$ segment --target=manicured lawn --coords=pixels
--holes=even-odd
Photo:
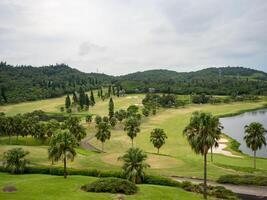
[[[51,199],[60,200],[72,200],[76,199],[83,200],[93,199],[102,200],[118,199],[118,194],[102,193],[91,193],[80,190],[80,187],[84,184],[89,183],[97,179],[93,177],[79,176],[70,176],[66,179],[60,176],[42,175],[13,175],[2,173],[0,173],[0,199],[17,200],[53,200]],[[125,198],[127,200],[152,200],[174,199],[192,200],[196,200],[201,199],[201,196],[194,193],[190,193],[178,188],[169,187],[152,185],[138,185],[139,189],[140,189],[138,193],[134,195],[126,195]],[[6,186],[14,186],[17,188],[17,192],[9,193],[3,192],[2,189]]]
[[[134,146],[139,147],[148,153],[148,163],[152,166],[146,172],[169,176],[171,175],[192,176],[202,178],[203,174],[203,156],[197,155],[193,152],[182,134],[183,129],[187,124],[193,111],[200,110],[213,113],[215,115],[223,115],[238,112],[242,110],[253,109],[260,107],[267,102],[263,101],[261,102],[244,102],[228,104],[212,105],[190,105],[183,108],[173,109],[163,109],[158,112],[157,115],[142,119],[141,131],[134,141]],[[74,161],[68,165],[75,168],[95,168],[105,170],[120,170],[121,163],[117,161],[117,157],[123,154],[132,144],[123,129],[123,124],[119,123],[115,128],[111,130],[111,139],[105,143],[105,149],[106,153],[96,153],[79,149],[78,154]],[[215,154],[213,163],[208,162],[208,179],[215,179],[224,174],[243,174],[247,172],[247,168],[253,171],[252,166],[252,158],[244,155],[241,159]],[[51,165],[47,158],[47,146],[36,146],[34,142],[31,142],[33,146],[20,146],[31,152],[29,156],[30,161],[34,164]],[[165,145],[160,150],[160,155],[156,155],[156,150],[150,142],[150,132],[155,128],[162,128],[166,131],[168,138]],[[115,109],[125,108],[132,104],[140,105],[142,100],[142,95],[131,95],[124,97],[114,98]],[[95,114],[106,115],[108,111],[108,101],[99,101],[96,105],[90,112]],[[258,170],[253,173],[263,175],[267,175],[267,159],[257,159]],[[7,138],[0,138],[0,145],[0,159],[3,152],[15,146],[7,144]],[[91,125],[85,124],[89,136],[93,136],[96,131],[93,122]],[[96,147],[101,148],[101,143],[94,138],[90,142]],[[57,165],[63,166],[61,161]],[[235,170],[239,167],[238,171]]]
[[[55,113],[61,113],[60,111],[60,107],[65,105],[65,100],[66,96],[62,97],[35,101],[9,105],[1,106],[0,107],[0,112],[5,112],[7,116],[8,115],[13,115],[21,113],[22,114],[27,112],[31,112],[35,110],[42,110],[46,112]],[[125,97],[119,97],[119,98],[115,96],[112,97],[114,101],[115,102],[116,102],[115,110],[120,109],[120,108],[125,109],[130,105],[134,104],[139,106],[142,104],[142,100],[145,96],[142,94],[136,94],[134,95],[128,95]],[[96,104],[94,107],[90,107],[90,108],[89,112],[80,112],[77,114],[82,115],[89,113],[96,114],[103,116],[108,114],[108,98],[104,101],[103,101],[97,97],[97,93],[95,90],[95,96]],[[66,114],[65,112],[62,114]]]

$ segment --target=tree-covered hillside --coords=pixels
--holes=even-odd
[[[209,68],[193,72],[178,72],[167,70],[151,70],[142,72],[138,72],[122,76],[111,76],[103,74],[93,73],[83,73],[64,64],[60,64],[40,67],[26,66],[12,66],[0,61],[0,104],[21,102],[55,97],[75,91],[79,91],[80,87],[85,91],[103,86],[112,85],[119,85],[128,93],[145,93],[149,91],[149,88],[154,88],[156,92],[183,94],[202,93],[216,95],[240,95],[244,94],[263,95],[267,95],[267,73],[252,69],[240,67]]]
[[[87,90],[98,87],[105,82],[110,82],[110,76],[103,74],[99,74],[93,73],[89,74],[81,72],[75,69],[71,68],[64,64],[60,64],[40,67],[26,66],[12,66],[2,62],[0,64],[0,103],[13,103],[25,101],[49,98],[55,97],[78,90],[81,86],[85,90]]]
[[[252,69],[240,67],[224,67],[220,68],[209,68],[193,72],[178,72],[166,70],[151,70],[142,72],[138,72],[118,77],[118,80],[127,93],[142,92],[147,92],[151,88],[155,88],[157,92],[168,92],[182,94],[203,93],[216,95],[240,95],[244,94],[265,95],[267,94],[267,74],[264,72]]]

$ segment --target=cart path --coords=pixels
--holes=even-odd
[[[89,141],[95,136],[93,135],[91,136],[89,136],[83,139],[80,144],[82,148],[86,149],[87,150],[98,152],[99,152],[99,153],[103,151],[99,149],[89,143]]]

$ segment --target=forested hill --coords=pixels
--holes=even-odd
[[[166,70],[151,70],[142,72],[138,72],[118,77],[118,80],[123,88],[126,88],[126,92],[130,93],[139,92],[145,92],[149,90],[149,88],[155,88],[156,92],[161,92],[182,94],[202,93],[216,95],[240,95],[244,94],[263,95],[267,95],[267,73],[252,69],[240,67],[223,67],[221,68],[209,68],[193,72],[178,72]]]
[[[102,86],[106,86],[111,84],[116,85],[120,85],[127,93],[148,92],[149,88],[154,88],[156,92],[161,92],[181,94],[203,93],[207,94],[228,95],[252,94],[267,95],[267,74],[264,72],[242,67],[209,68],[193,72],[178,72],[167,70],[150,70],[142,72],[138,72],[122,76],[111,76],[103,74],[93,73],[85,73],[70,67],[64,64],[60,64],[40,67],[26,66],[12,66],[0,61],[0,104],[21,102],[25,101],[57,97],[74,91],[78,91],[81,86],[85,91]]]
[[[236,78],[246,79],[247,78],[257,80],[267,80],[267,73],[260,71],[248,68],[240,67],[222,67],[220,68],[207,68],[202,70],[191,72],[179,72],[167,70],[150,70],[142,72],[137,72],[118,77],[121,80],[135,80],[142,81],[151,80],[164,81],[169,80],[178,81],[185,80],[189,81],[196,80],[200,80],[204,79],[205,80],[209,79]]]
[[[74,92],[72,91],[77,90],[82,86],[85,90],[89,90],[91,88],[96,88],[106,82],[110,83],[111,77],[110,75],[91,73],[89,74],[81,72],[76,69],[71,68],[64,64],[60,64],[40,67],[26,66],[12,66],[7,64],[3,62],[0,62],[0,103],[11,103],[56,97],[60,96],[64,94]]]

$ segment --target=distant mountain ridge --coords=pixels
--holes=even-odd
[[[0,62],[0,104],[7,103],[13,103],[41,99],[50,98],[77,91],[81,86],[84,90],[88,90],[111,84],[115,85],[119,85],[125,89],[127,93],[143,92],[147,92],[149,88],[153,87],[158,92],[170,92],[180,94],[203,93],[228,95],[233,93],[240,94],[265,94],[267,90],[267,73],[257,70],[241,67],[234,67],[208,68],[192,72],[179,72],[163,69],[149,70],[141,72],[137,72],[119,76],[113,76],[97,73],[86,73],[70,67],[64,64],[59,64],[39,67],[27,66],[13,66],[4,62]]]

